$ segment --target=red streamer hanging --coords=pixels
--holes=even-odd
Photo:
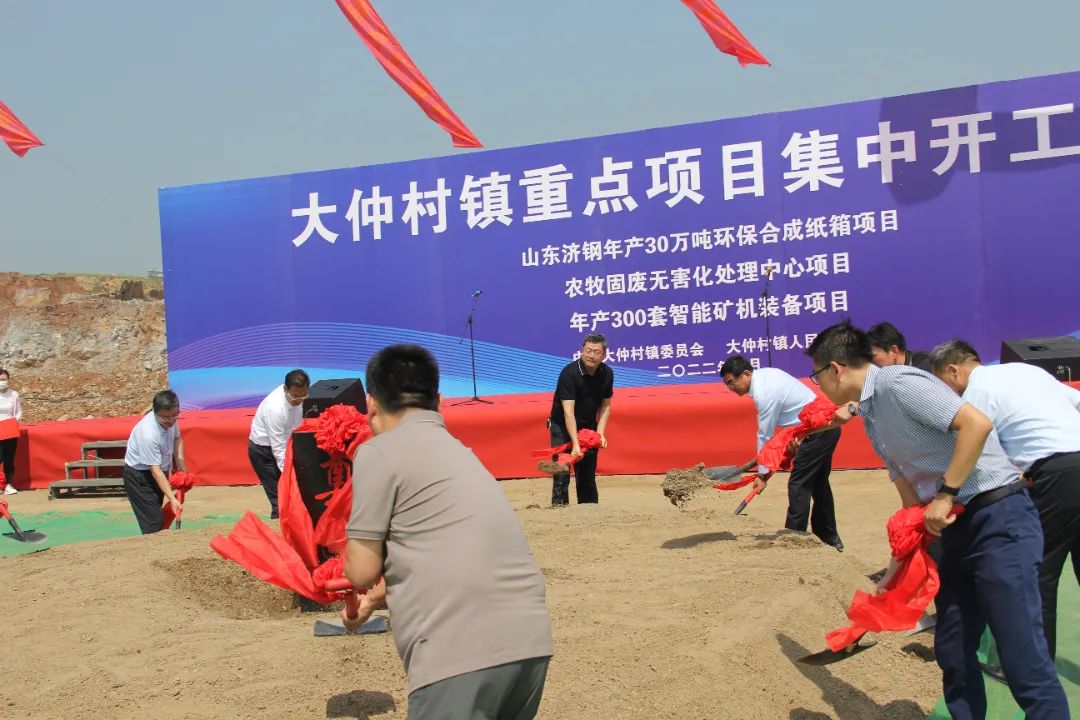
[[[838,651],[850,645],[867,632],[906,631],[914,627],[937,592],[940,584],[937,568],[926,548],[933,539],[924,525],[925,506],[914,506],[898,510],[888,521],[886,526],[892,555],[900,565],[881,594],[872,595],[857,589],[847,612],[851,625],[828,633],[825,638],[831,650]],[[959,516],[963,511],[963,505],[954,505],[950,514]]]
[[[751,64],[770,65],[769,61],[758,51],[720,9],[714,0],[681,0],[694,14],[715,45],[721,52],[734,56],[743,67]]]
[[[484,147],[441,97],[398,42],[368,0],[336,0],[339,7],[379,63],[401,88],[412,97],[428,117],[449,133],[455,147],[468,148]]]
[[[4,103],[0,101],[0,137],[16,155],[22,157],[32,148],[45,146],[43,142],[32,133],[26,125],[22,123]]]

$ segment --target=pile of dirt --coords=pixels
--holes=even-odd
[[[146,411],[155,392],[167,386],[167,369],[162,279],[71,275],[32,276],[15,273],[0,273],[0,366],[12,372],[12,386],[22,394],[25,422],[139,414]]]
[[[668,498],[673,505],[682,509],[700,490],[713,486],[713,482],[703,472],[705,465],[701,463],[693,467],[684,469],[673,469],[668,471],[662,484],[663,495]]]
[[[298,612],[294,594],[255,578],[237,564],[219,557],[189,557],[169,560],[156,560],[151,565],[164,571],[173,581],[173,592],[205,609],[231,619],[241,620],[263,618],[278,618],[291,616]]]

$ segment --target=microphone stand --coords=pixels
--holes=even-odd
[[[772,367],[772,359],[771,355],[772,345],[772,340],[770,328],[770,314],[768,310],[769,288],[769,284],[773,273],[771,268],[766,274],[766,279],[761,297],[763,301],[763,310],[765,325],[765,332],[767,344],[766,346],[768,367]]]
[[[473,390],[473,394],[471,398],[453,404],[453,406],[478,403],[487,404],[495,404],[491,401],[482,399],[478,396],[477,389],[477,379],[475,354],[474,327],[474,323],[473,319],[477,306],[479,298],[479,293],[473,293],[472,305],[467,319],[465,329],[459,341],[459,345],[463,342],[466,334],[468,335],[470,346],[471,370]]]

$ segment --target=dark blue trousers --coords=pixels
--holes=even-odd
[[[935,639],[935,654],[942,670],[945,701],[954,720],[983,720],[987,707],[983,677],[976,653],[984,630],[989,624],[1012,695],[1030,720],[1066,720],[1070,717],[1067,700],[1051,660],[1043,628],[1042,607],[1039,589],[1039,569],[1043,553],[1043,535],[1035,506],[1026,490],[971,512],[966,512],[942,533],[943,558],[940,567],[941,586],[935,599],[938,615]]]

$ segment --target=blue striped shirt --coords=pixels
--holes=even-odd
[[[943,474],[949,465],[955,448],[956,434],[949,426],[965,402],[940,381],[926,372],[907,366],[891,366],[880,368],[869,365],[859,408],[868,435],[875,450],[885,462],[892,480],[903,478],[912,486],[922,503],[931,501],[941,486]],[[957,501],[963,504],[978,494],[1010,484],[1019,478],[1019,472],[1006,456],[995,432],[991,432],[974,467],[957,496]]]

